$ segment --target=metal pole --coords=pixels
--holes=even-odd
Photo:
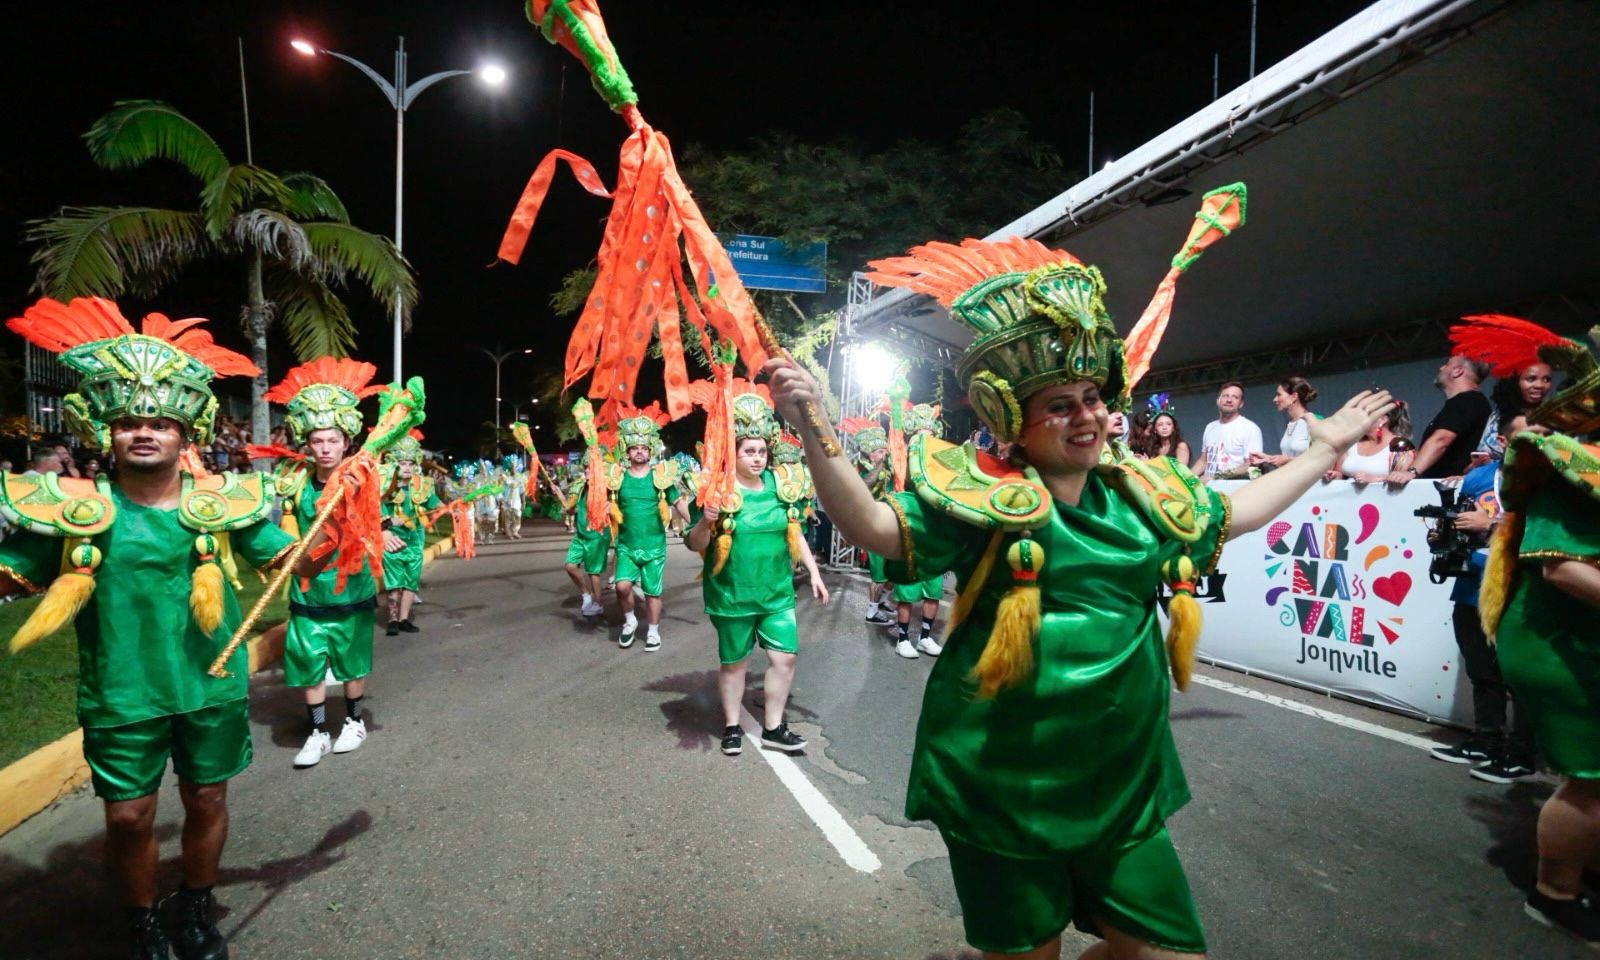
[[[1089,97],[1088,149],[1087,156],[1086,176],[1092,175],[1094,171],[1094,102],[1095,98],[1094,91],[1091,90]]]
[[[1219,97],[1218,86],[1220,59],[1220,53],[1214,53],[1213,60],[1212,91],[1212,100],[1214,101]]]
[[[1249,78],[1253,80],[1256,70],[1257,22],[1257,13],[1259,0],[1252,0],[1251,7],[1251,22],[1249,64]]]
[[[495,428],[495,442],[498,451],[501,423],[501,397],[501,368],[506,355],[496,357],[495,367],[496,371],[495,382],[495,414],[494,418]]]
[[[241,96],[244,119],[244,132],[246,151],[246,159],[248,164],[253,164],[253,158],[249,110],[246,81],[244,54],[242,43],[242,37],[237,37],[238,44]]]
[[[403,252],[403,155],[406,78],[406,59],[403,35],[399,40],[395,58],[396,142],[395,215],[394,241],[397,252]],[[403,384],[402,365],[402,327],[403,305],[399,291],[396,291],[393,321],[393,382]]]

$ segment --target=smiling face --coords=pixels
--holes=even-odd
[[[1024,421],[1017,443],[1022,447],[1028,462],[1044,476],[1086,472],[1097,465],[1108,431],[1109,413],[1100,393],[1100,388],[1090,381],[1080,381],[1075,383],[1054,385],[1040,390],[1029,396],[1023,405]]]
[[[749,481],[757,480],[768,463],[768,450],[766,441],[756,436],[739,441],[737,452],[737,472],[740,478]]]
[[[151,474],[174,470],[185,441],[185,430],[179,422],[170,418],[143,418],[125,417],[112,422],[110,432],[112,449],[120,468],[134,472]]]
[[[1524,368],[1519,375],[1518,386],[1523,401],[1531,407],[1539,404],[1548,394],[1553,383],[1551,367],[1541,362]]]
[[[344,458],[349,446],[349,440],[343,432],[336,428],[321,428],[311,432],[307,440],[314,464],[321,471],[327,471],[337,466]]]

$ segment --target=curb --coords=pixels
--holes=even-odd
[[[0,769],[0,835],[4,835],[25,821],[48,808],[86,783],[91,775],[82,751],[83,731],[79,728]],[[247,641],[248,671],[253,675],[281,659],[286,625],[279,623]],[[453,548],[453,537],[446,537],[424,550],[424,566]]]

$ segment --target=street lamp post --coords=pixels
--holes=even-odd
[[[405,111],[424,90],[444,79],[476,73],[489,86],[498,87],[507,80],[504,68],[491,63],[476,70],[448,70],[435,73],[407,85],[407,55],[404,49],[404,38],[400,36],[395,54],[393,83],[385,79],[372,68],[355,58],[297,39],[290,44],[298,52],[307,56],[326,54],[354,66],[376,83],[388,99],[396,114],[395,192],[395,213],[394,242],[397,252],[403,252],[403,156]],[[397,294],[393,319],[393,381],[402,383],[402,326],[403,304]]]
[[[533,354],[533,348],[525,348],[520,350],[494,351],[479,346],[478,349],[491,359],[495,365],[495,408],[494,421],[497,444],[501,427],[501,368],[505,359],[518,354]]]

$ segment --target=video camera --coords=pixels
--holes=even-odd
[[[1427,536],[1431,557],[1429,568],[1430,581],[1441,585],[1447,578],[1471,575],[1471,557],[1474,552],[1487,544],[1487,538],[1476,532],[1461,531],[1455,523],[1463,511],[1455,489],[1435,480],[1434,486],[1440,497],[1440,506],[1424,506],[1414,510],[1414,515],[1434,522]]]

